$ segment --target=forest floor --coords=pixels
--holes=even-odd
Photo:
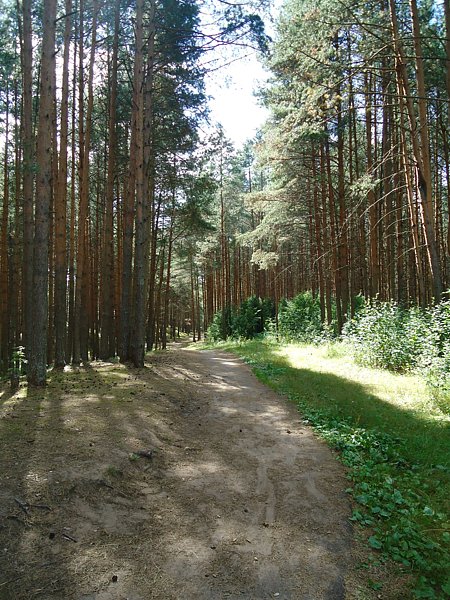
[[[151,355],[141,371],[115,363],[93,363],[85,368],[68,368],[65,373],[52,372],[47,388],[33,391],[23,387],[12,396],[5,387],[0,392],[0,598],[10,600],[54,599],[99,600],[187,600],[258,599],[338,600],[346,598],[403,598],[401,580],[391,587],[392,594],[361,591],[368,574],[357,568],[367,553],[356,539],[349,520],[351,509],[345,472],[332,453],[303,422],[295,407],[254,378],[248,366],[232,355],[217,351],[196,352],[175,343],[167,352]]]

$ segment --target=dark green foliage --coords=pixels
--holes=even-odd
[[[233,321],[233,337],[251,339],[265,331],[265,326],[268,320],[273,318],[275,314],[275,308],[272,300],[268,299],[262,299],[255,296],[252,296],[241,304],[240,308],[237,312]]]
[[[431,310],[431,317],[429,320],[429,329],[423,344],[424,349],[421,359],[420,369],[424,372],[431,390],[432,395],[438,406],[445,412],[450,413],[450,301],[442,302]]]
[[[229,337],[231,337],[232,331],[232,312],[231,308],[226,307],[222,311],[218,311],[214,316],[212,322],[209,327],[206,334],[208,340],[214,341],[225,340]]]
[[[271,40],[269,36],[265,33],[264,23],[259,14],[245,12],[243,8],[243,4],[234,5],[230,3],[224,3],[226,6],[223,15],[226,24],[222,32],[223,38],[230,42],[238,40],[244,35],[248,36],[249,40],[258,48],[261,53],[267,54],[269,44]]]
[[[284,300],[280,302],[278,319],[279,331],[280,336],[287,340],[307,342],[311,342],[316,340],[324,333],[324,325],[321,321],[320,302],[318,298],[314,298],[311,292],[308,291],[300,294],[288,301]]]
[[[207,338],[212,341],[225,340],[230,337],[233,338],[251,339],[264,332],[269,321],[275,317],[275,308],[272,299],[262,299],[255,296],[252,296],[241,304],[239,309],[226,308],[216,313],[211,324],[208,329],[207,334]]]
[[[426,470],[416,465],[409,464],[402,456],[402,447],[399,441],[386,434],[358,427],[349,420],[338,418],[333,414],[313,409],[303,400],[297,397],[299,408],[320,435],[334,448],[339,451],[342,462],[349,468],[349,476],[354,486],[346,491],[351,494],[358,505],[353,511],[352,520],[372,529],[372,534],[368,539],[369,547],[381,552],[382,560],[389,558],[420,574],[413,592],[415,598],[444,598],[448,584],[447,575],[449,557],[448,534],[445,530],[445,515],[435,511],[425,503],[434,498],[429,481],[434,479],[438,480],[440,466]]]

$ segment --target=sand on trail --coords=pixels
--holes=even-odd
[[[55,374],[46,390],[6,398],[0,408],[8,443],[2,451],[1,464],[3,481],[0,491],[0,598],[11,600],[49,599],[104,600],[220,600],[224,599],[339,600],[350,597],[346,584],[347,573],[352,569],[350,505],[344,491],[348,484],[343,468],[329,449],[305,425],[295,407],[259,382],[244,363],[229,353],[214,351],[192,351],[177,343],[168,352],[149,357],[146,367],[138,371],[122,365],[95,363],[85,369],[72,369],[61,375]],[[20,426],[20,438],[10,432]]]

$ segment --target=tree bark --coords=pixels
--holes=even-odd
[[[9,87],[7,83],[6,90],[6,108],[5,131],[5,139],[3,167],[4,168],[3,181],[3,194],[0,245],[0,373],[6,373],[9,365],[10,354],[9,341],[9,320],[8,315],[9,293],[9,270],[8,247],[9,211],[9,166],[8,162],[9,144]]]
[[[99,358],[104,359],[114,356],[115,348],[114,323],[114,254],[113,221],[114,188],[116,168],[116,135],[117,73],[119,34],[119,0],[117,0],[115,6],[115,19],[110,88],[109,117],[108,130],[109,134],[108,147],[108,160],[106,190],[106,207],[105,214],[101,265],[102,271],[100,301],[100,319],[101,327],[100,350]]]
[[[43,31],[39,113],[37,143],[37,157],[36,200],[33,268],[33,332],[29,366],[28,381],[30,385],[41,386],[46,385],[47,349],[48,308],[48,251],[51,197],[52,189],[52,157],[53,111],[55,59],[55,44],[56,0],[44,0]]]
[[[67,317],[67,258],[66,237],[67,215],[67,178],[68,158],[67,154],[69,134],[68,127],[69,70],[70,45],[72,25],[71,19],[72,5],[72,0],[66,0],[65,7],[66,16],[64,34],[64,49],[62,75],[61,108],[60,120],[61,126],[59,135],[60,141],[59,164],[55,198],[55,286],[54,309],[55,344],[55,367],[64,367],[66,360],[66,339]]]
[[[22,91],[23,105],[22,113],[23,117],[22,131],[23,139],[23,277],[23,300],[24,332],[23,341],[26,357],[29,358],[31,347],[31,343],[33,295],[33,231],[34,221],[33,210],[34,150],[33,120],[32,83],[32,37],[31,0],[22,0],[23,36],[23,41],[21,47],[21,57],[23,93]]]
[[[133,319],[132,359],[135,367],[143,367],[144,363],[147,315],[148,285],[149,270],[148,265],[151,220],[149,208],[152,204],[153,191],[152,144],[151,145],[153,105],[153,74],[155,31],[155,1],[150,1],[147,60],[145,78],[143,71],[143,56],[140,56],[142,75],[138,76],[144,94],[139,94],[138,101],[138,124],[136,138],[137,171],[136,176],[136,204],[133,300],[134,304]]]
[[[87,300],[87,286],[88,272],[86,262],[88,246],[88,228],[90,155],[93,103],[93,83],[95,50],[96,42],[98,1],[94,0],[93,9],[92,36],[90,54],[88,82],[88,101],[86,115],[85,131],[83,133],[83,105],[84,83],[83,70],[82,66],[84,49],[83,40],[83,24],[84,4],[83,0],[80,3],[80,77],[79,81],[80,89],[80,100],[79,104],[80,120],[80,194],[78,218],[78,233],[76,267],[74,318],[74,343],[73,364],[80,364],[81,360],[87,360],[87,326],[88,307]]]
[[[416,81],[418,97],[417,101],[419,118],[417,122],[412,98],[404,52],[400,41],[395,4],[395,0],[389,0],[393,43],[396,56],[397,77],[401,80],[403,89],[411,133],[411,138],[415,162],[415,185],[420,203],[420,207],[429,264],[432,277],[432,288],[434,301],[438,302],[441,298],[442,292],[442,278],[434,222],[433,199],[429,137],[427,115],[427,103],[422,52],[420,37],[420,28],[416,0],[410,0],[410,9],[412,21],[416,74]]]

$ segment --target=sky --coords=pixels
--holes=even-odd
[[[236,147],[241,147],[245,141],[253,137],[269,115],[268,110],[261,105],[254,92],[268,79],[269,75],[260,62],[255,51],[246,50],[241,53],[248,56],[235,61],[231,55],[221,56],[222,62],[233,61],[227,66],[220,68],[206,78],[206,94],[211,97],[209,103],[211,114],[211,121],[221,123],[225,131],[226,136],[232,140]],[[272,9],[272,17],[276,17],[283,0],[274,0],[274,5]],[[270,23],[266,23],[266,29],[269,35],[273,35],[273,29]]]
[[[269,115],[266,108],[260,106],[258,99],[254,95],[254,91],[267,79],[268,74],[263,68],[254,54],[244,59],[241,59],[215,73],[214,78],[208,76],[207,83],[207,94],[212,97],[209,102],[212,121],[221,123],[225,131],[226,136],[232,140],[237,147],[242,146],[245,141],[253,137]]]

